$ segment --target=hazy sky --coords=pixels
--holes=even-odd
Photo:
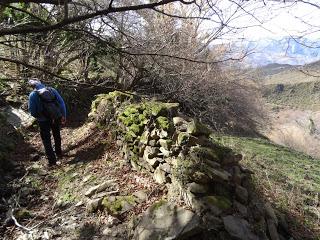
[[[253,40],[257,40],[263,38],[276,38],[291,35],[300,36],[305,35],[309,38],[316,39],[320,39],[320,7],[318,8],[306,3],[283,3],[282,1],[278,2],[265,0],[266,5],[264,5],[262,1],[249,1],[245,3],[244,7],[233,16],[233,21],[230,22],[230,26],[237,28],[244,28],[243,30],[237,33],[237,37],[241,38],[245,38]],[[218,3],[220,9],[223,10],[224,17],[225,19],[234,14],[234,11],[237,7],[233,0],[222,0]],[[316,3],[320,5],[320,0],[305,0],[312,3]],[[245,28],[248,26],[254,26],[258,25],[260,26]],[[231,33],[229,37],[233,38]]]

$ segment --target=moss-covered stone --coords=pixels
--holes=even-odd
[[[201,162],[205,159],[214,161],[218,162],[222,161],[221,160],[218,155],[215,151],[215,150],[210,148],[198,146],[193,146],[195,147],[191,147],[190,152],[189,154],[191,158],[198,162],[201,161]]]
[[[192,121],[188,123],[187,130],[188,133],[192,135],[197,136],[202,135],[209,136],[211,132],[209,128],[203,124],[201,123],[197,120],[193,119]]]
[[[102,201],[102,205],[105,210],[111,214],[116,215],[121,214],[132,209],[136,203],[137,201],[136,197],[129,195],[130,196],[125,196],[109,197],[105,197]]]
[[[179,145],[179,146],[187,144],[188,140],[190,136],[189,134],[185,132],[182,132],[178,134],[177,141],[177,145]]]
[[[168,131],[171,127],[172,129],[172,125],[168,118],[163,116],[159,116],[157,119],[157,122],[158,126],[164,130]]]
[[[232,204],[230,200],[222,196],[207,196],[203,198],[204,202],[206,202],[208,204],[214,205],[216,207],[222,210],[226,210],[231,208],[232,206]]]

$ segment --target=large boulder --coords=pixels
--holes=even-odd
[[[170,239],[186,239],[193,236],[197,234],[201,231],[200,224],[200,218],[195,214],[193,212],[174,205],[172,205],[164,201],[160,201],[151,206],[142,217],[136,227],[134,233],[133,239],[138,240]]]

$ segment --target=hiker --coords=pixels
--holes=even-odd
[[[49,166],[54,166],[57,162],[57,158],[62,158],[61,142],[60,129],[62,124],[63,126],[66,122],[66,107],[63,99],[58,92],[58,91],[51,87],[47,87],[43,84],[37,79],[33,78],[28,81],[29,84],[34,87],[34,90],[30,93],[29,98],[29,103],[28,108],[31,115],[37,119],[40,129],[40,133],[41,137],[45,150],[47,158],[48,158]],[[51,129],[53,136],[55,145],[55,153],[53,150],[51,139]]]

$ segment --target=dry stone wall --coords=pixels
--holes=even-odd
[[[188,226],[189,231],[180,235],[175,232],[175,236],[170,236],[169,231],[164,230],[160,233],[153,230],[151,225],[157,218],[155,212],[159,212],[159,208],[153,206],[137,225],[134,235],[134,239],[155,239],[155,236],[168,237],[172,239],[182,239],[196,236],[200,239],[270,239],[274,240],[281,239],[290,239],[284,219],[279,217],[269,204],[266,204],[253,193],[250,178],[251,172],[240,165],[242,156],[234,153],[231,149],[219,145],[214,141],[210,129],[195,119],[191,119],[179,113],[179,103],[166,103],[139,98],[129,93],[112,92],[108,94],[99,95],[92,105],[90,116],[100,124],[109,124],[116,132],[117,143],[124,157],[134,169],[150,172],[156,182],[168,185],[168,200],[175,202],[182,202],[191,209],[199,221],[192,221],[198,225],[193,227]],[[168,211],[169,207],[163,207]],[[150,221],[145,219],[151,217]],[[179,214],[184,216],[189,214]]]

